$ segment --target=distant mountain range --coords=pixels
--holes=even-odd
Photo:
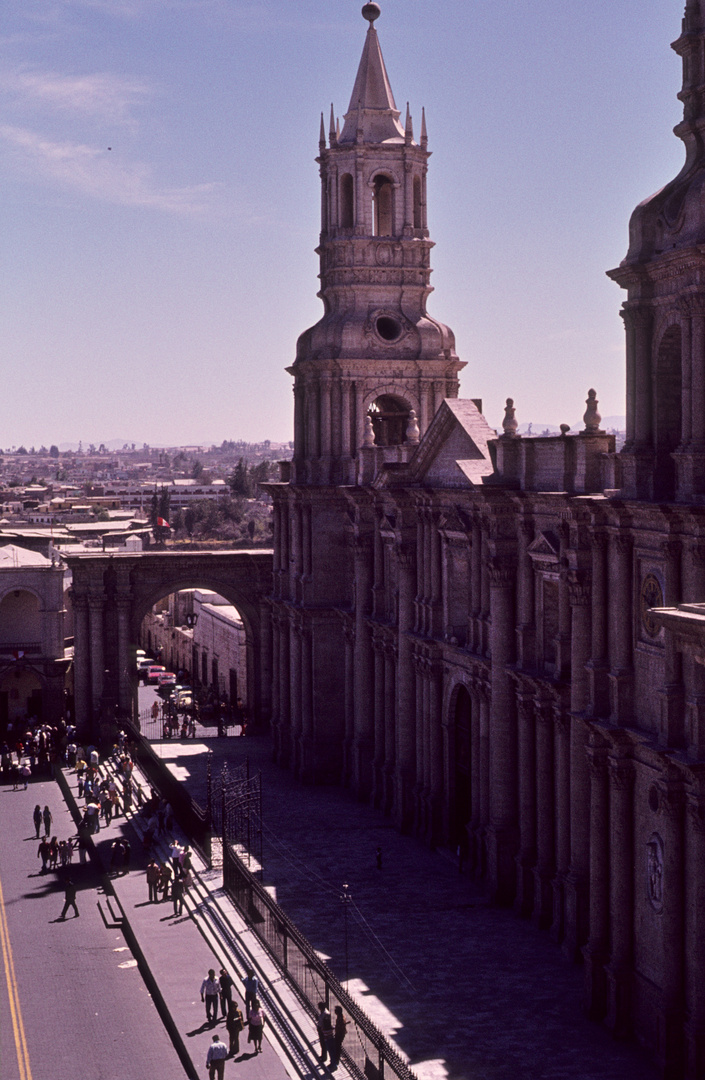
[[[525,434],[540,435],[547,431],[551,434],[559,434],[560,430],[559,426],[552,423],[540,423],[533,422],[521,424],[518,429],[519,434]],[[601,430],[610,431],[625,431],[626,427],[626,416],[607,416],[601,418]],[[584,422],[581,420],[572,425],[570,429],[573,433],[581,431],[584,427]]]

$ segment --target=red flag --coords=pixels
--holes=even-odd
[[[161,517],[157,517],[157,527],[170,528],[169,524],[166,520]]]

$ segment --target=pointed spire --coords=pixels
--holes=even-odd
[[[381,12],[377,3],[366,3],[362,10],[363,15],[370,23],[351,98],[340,140],[344,144],[351,144],[358,141],[359,124],[357,110],[362,112],[362,142],[376,144],[391,141],[404,141],[404,135],[383,58],[377,34],[373,24]]]
[[[413,141],[413,127],[412,118],[410,112],[409,102],[407,102],[406,110],[405,133],[405,141],[406,145],[411,145]]]
[[[326,147],[326,140],[324,120],[324,115],[322,111],[321,113],[320,131],[319,138],[319,148],[322,152]]]
[[[422,111],[421,137],[420,142],[421,148],[425,150],[428,144],[428,139],[426,123],[425,110],[425,106]]]
[[[336,126],[333,103],[331,103],[329,135],[329,142],[331,147],[336,146],[337,138]]]

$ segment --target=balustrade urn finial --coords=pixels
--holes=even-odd
[[[406,443],[415,445],[419,443],[420,439],[420,431],[416,413],[414,409],[410,410],[406,431]]]
[[[365,417],[364,426],[364,431],[362,445],[365,448],[373,447],[375,444],[375,438],[372,419],[369,415]]]
[[[596,396],[596,391],[590,388],[586,402],[587,407],[583,418],[585,425],[584,432],[594,434],[600,431],[601,416],[598,411],[598,402]]]
[[[504,435],[512,437],[517,435],[518,423],[516,419],[514,403],[513,398],[506,398],[505,414],[502,426]]]

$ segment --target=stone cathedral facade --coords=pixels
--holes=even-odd
[[[627,257],[610,275],[625,290],[627,438],[621,453],[601,427],[595,390],[588,391],[583,430],[548,438],[520,438],[511,399],[499,436],[485,422],[479,401],[458,398],[460,363],[451,330],[428,314],[431,248],[426,206],[427,132],[422,120],[418,143],[408,107],[401,123],[376,34],[377,3],[362,8],[370,25],[347,114],[321,130],[319,159],[322,193],[320,321],[300,337],[294,366],[295,452],[279,483],[270,485],[275,515],[274,585],[271,606],[272,731],[277,758],[305,781],[340,781],[432,845],[459,845],[491,895],[544,928],[585,971],[585,1006],[593,1017],[652,1046],[668,1077],[705,1077],[705,666],[705,614],[693,607],[705,594],[705,0],[688,0],[681,35],[673,46],[684,62],[684,120],[675,130],[687,148],[681,175],[634,211]]]

